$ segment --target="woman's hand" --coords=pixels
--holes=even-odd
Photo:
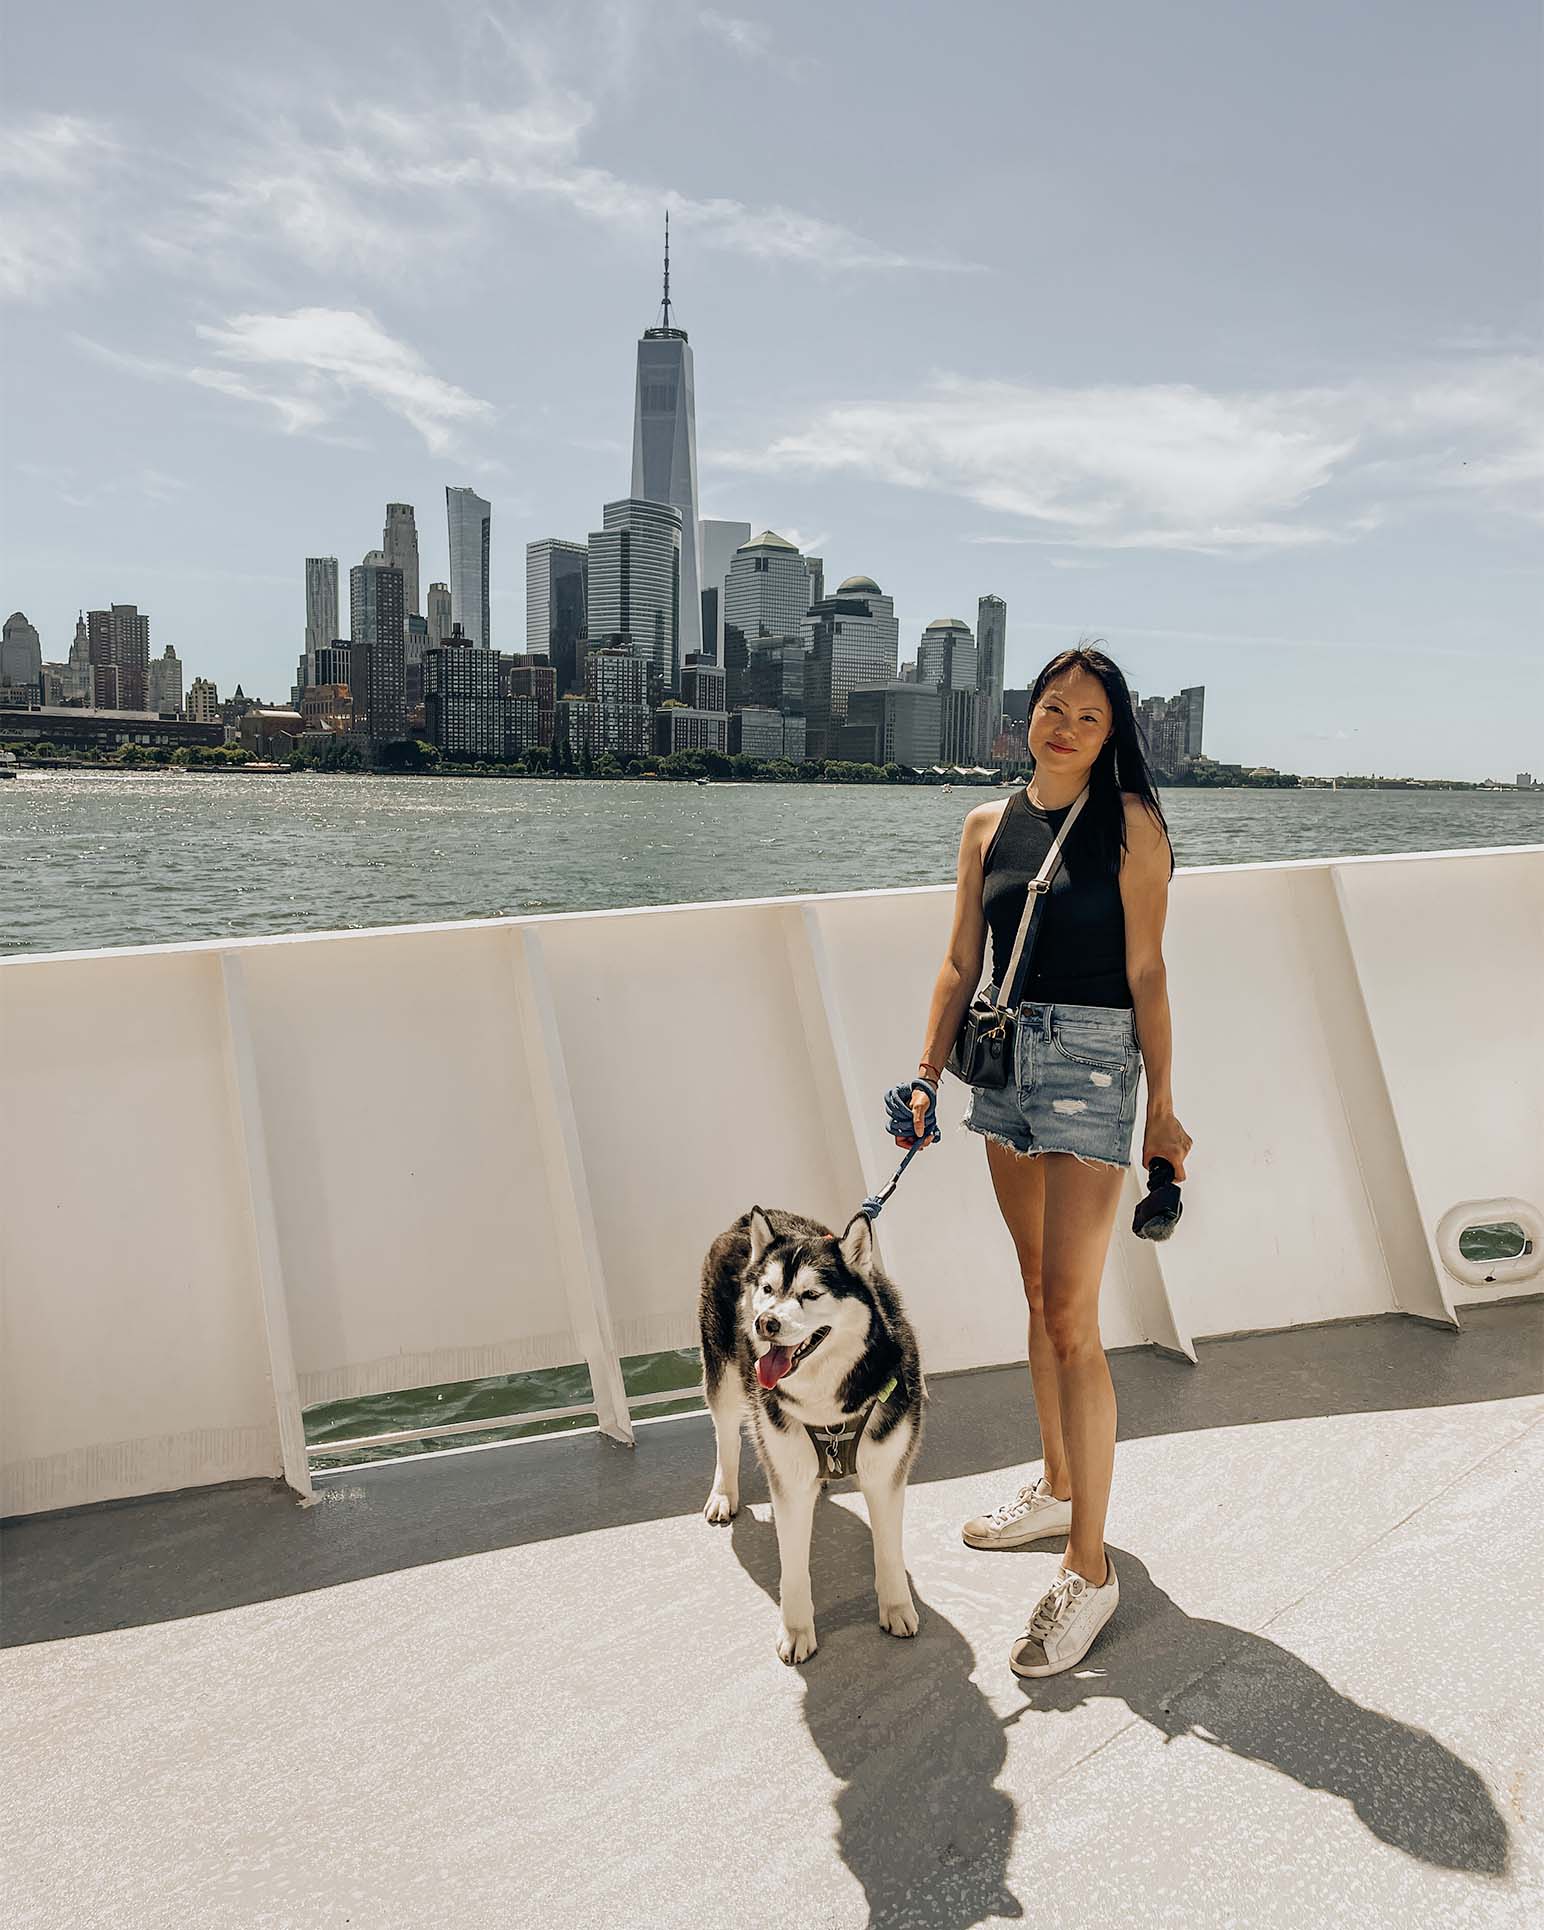
[[[913,1134],[909,1139],[899,1134],[894,1135],[895,1143],[903,1147],[908,1147],[923,1139],[927,1116],[932,1097],[927,1088],[915,1084],[911,1091],[910,1103],[913,1120]],[[930,1137],[925,1143],[932,1143]]]
[[[1164,1158],[1172,1165],[1177,1183],[1185,1178],[1185,1159],[1194,1142],[1170,1107],[1149,1108],[1146,1119],[1142,1155],[1142,1172],[1145,1179],[1152,1158]]]

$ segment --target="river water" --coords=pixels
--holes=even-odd
[[[0,952],[39,952],[505,915],[949,882],[965,812],[1001,792],[972,787],[698,784],[638,781],[45,772],[0,784]],[[1544,842],[1544,786],[1523,792],[1170,790],[1162,796],[1179,865],[1204,865]]]

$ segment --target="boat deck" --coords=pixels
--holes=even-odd
[[[910,1644],[878,1630],[861,1498],[845,1486],[817,1511],[813,1560],[820,1652],[799,1671],[775,1658],[777,1551],[759,1473],[732,1529],[699,1518],[714,1456],[705,1416],[643,1425],[633,1452],[587,1434],[329,1476],[308,1510],[275,1485],[250,1483],[17,1522],[5,1535],[3,1752],[7,1922],[21,1926],[417,1926],[892,1928],[1032,1923],[1521,1926],[1544,1917],[1544,1641],[1544,1308],[1519,1302],[1470,1312],[1458,1336],[1396,1317],[1202,1344],[1197,1368],[1144,1350],[1114,1356],[1122,1435],[1109,1530],[1122,1607],[1080,1671],[1035,1685],[1011,1677],[1005,1652],[1063,1545],[984,1555],[960,1543],[958,1522],[1016,1485],[1029,1439],[1022,1368],[934,1379],[927,1441],[908,1499],[907,1550],[923,1627]]]

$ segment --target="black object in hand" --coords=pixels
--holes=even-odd
[[[1157,1241],[1165,1240],[1170,1236],[1183,1210],[1179,1186],[1176,1182],[1174,1167],[1167,1159],[1160,1156],[1150,1160],[1148,1168],[1148,1193],[1136,1206],[1133,1221],[1133,1231],[1136,1236]]]

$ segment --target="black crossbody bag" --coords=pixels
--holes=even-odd
[[[966,1084],[981,1088],[1003,1088],[1014,1077],[1017,1000],[1011,995],[1021,980],[1021,962],[1027,972],[1026,944],[1037,905],[1049,890],[1061,859],[1063,845],[1088,795],[1086,785],[1064,819],[1037,877],[1028,884],[1025,905],[1001,991],[993,998],[993,986],[976,993],[965,1015],[945,1067]]]

